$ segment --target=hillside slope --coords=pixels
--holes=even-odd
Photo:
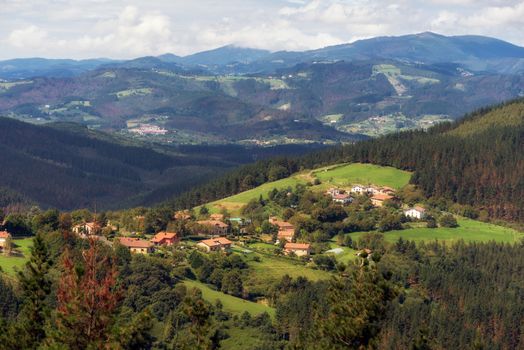
[[[2,176],[0,178],[0,208],[13,203],[34,202],[44,207],[53,207],[67,209],[96,206],[100,209],[114,208],[155,203],[164,200],[220,173],[235,166],[277,154],[301,154],[310,148],[296,146],[258,149],[224,145],[219,147],[203,146],[194,147],[190,146],[152,149],[125,139],[117,139],[107,134],[91,131],[84,127],[72,124],[52,124],[52,126],[37,126],[6,118],[0,118],[0,166]]]
[[[242,168],[218,180],[176,198],[170,204],[177,208],[189,208],[229,196],[258,186],[266,182],[284,178],[302,169],[311,169],[327,165],[345,162],[357,162],[391,166],[413,172],[411,182],[420,186],[428,197],[451,200],[459,203],[472,205],[481,210],[483,215],[506,220],[524,223],[524,154],[524,100],[521,99],[499,106],[479,111],[460,121],[434,127],[427,131],[415,131],[398,133],[350,145],[326,149],[300,158],[286,158],[262,162]]]

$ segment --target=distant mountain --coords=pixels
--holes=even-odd
[[[380,37],[357,41],[353,43],[331,46],[319,49],[300,52],[281,51],[263,55],[250,62],[242,62],[238,60],[238,64],[226,67],[220,64],[211,68],[221,73],[240,73],[273,72],[278,69],[289,67],[301,63],[347,61],[379,60],[388,59],[402,62],[428,64],[443,63],[453,63],[461,65],[463,68],[475,71],[483,71],[503,73],[524,73],[524,48],[493,38],[481,36],[445,36],[429,32],[417,34],[401,36]]]
[[[15,59],[0,61],[0,79],[6,79],[11,80],[45,76],[60,77],[71,77],[97,68],[104,64],[116,61],[108,59],[92,59],[82,60],[60,59],[30,58]]]
[[[234,63],[247,64],[251,63],[266,57],[270,54],[270,51],[257,49],[245,48],[232,45],[225,46],[215,49],[194,54],[180,58],[178,62],[191,65],[196,65],[215,66],[234,64]]]

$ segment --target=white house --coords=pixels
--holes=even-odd
[[[404,215],[407,217],[415,219],[423,219],[426,215],[426,210],[423,208],[419,206],[417,206],[413,208],[410,208],[404,211]]]
[[[365,187],[361,185],[355,185],[351,188],[351,192],[354,193],[361,195],[365,193],[366,193],[366,187]]]

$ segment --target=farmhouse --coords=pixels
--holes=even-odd
[[[382,207],[385,201],[393,199],[393,196],[392,196],[388,194],[378,193],[373,195],[372,194],[371,200],[372,204],[377,207]]]
[[[9,232],[5,231],[0,231],[0,248],[4,248],[8,239],[11,239],[11,234]]]
[[[101,227],[97,222],[88,222],[86,223],[80,224],[73,226],[72,231],[77,234],[83,236],[87,236],[96,235],[100,233]]]
[[[148,254],[152,252],[153,252],[153,243],[149,241],[136,238],[124,237],[120,237],[118,240],[121,244],[129,249],[131,253],[135,253]]]
[[[278,233],[277,234],[277,239],[280,243],[283,239],[284,240],[291,243],[294,238],[295,234],[295,232],[294,228],[290,229],[279,229]]]
[[[151,242],[155,245],[161,245],[170,246],[180,241],[180,237],[178,233],[161,231],[163,232],[161,232],[157,233],[151,240]]]
[[[423,219],[426,215],[426,209],[419,206],[414,206],[416,207],[410,208],[404,211],[404,215],[407,217],[415,219]]]
[[[218,238],[214,238],[201,241],[197,244],[197,246],[202,248],[208,252],[214,251],[227,250],[231,248],[232,242],[226,238],[224,237],[216,237]]]
[[[213,235],[224,235],[228,233],[229,227],[229,226],[221,221],[213,220],[200,220],[202,221],[197,221],[197,223],[203,226],[205,226],[211,229]]]
[[[355,185],[351,188],[351,192],[354,193],[361,195],[362,195],[367,192],[367,188],[361,185]]]
[[[310,244],[300,243],[286,243],[284,247],[284,252],[289,255],[292,251],[295,255],[300,256],[306,256],[310,255],[311,251],[311,246]]]
[[[269,219],[269,223],[270,223],[277,226],[281,230],[288,230],[293,229],[294,231],[294,226],[288,222],[279,220],[278,218],[274,217],[270,217]]]
[[[343,193],[332,196],[332,198],[333,202],[346,205],[346,204],[350,204],[353,200],[353,198],[348,194],[345,193],[341,194]]]

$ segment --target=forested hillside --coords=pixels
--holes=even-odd
[[[48,126],[37,126],[6,118],[0,118],[0,203],[2,207],[15,203],[25,203],[34,202],[44,207],[53,207],[64,209],[87,207],[110,208],[119,208],[159,202],[190,188],[230,168],[276,154],[299,154],[314,148],[298,146],[259,149],[236,146],[188,146],[177,148],[166,148],[158,147],[158,152],[143,145],[116,138],[75,125],[63,124]]]
[[[314,168],[324,165],[346,162],[360,162],[387,165],[414,172],[411,182],[420,186],[427,196],[451,200],[463,204],[470,204],[481,210],[485,216],[524,223],[524,139],[524,100],[518,100],[503,105],[478,111],[455,123],[449,123],[434,127],[426,131],[414,131],[398,133],[376,139],[345,146],[327,149],[314,154],[298,158],[283,158],[262,162],[242,168],[206,186],[181,196],[171,203],[176,207],[190,207],[228,196],[257,186],[265,182],[286,177],[302,168]]]

